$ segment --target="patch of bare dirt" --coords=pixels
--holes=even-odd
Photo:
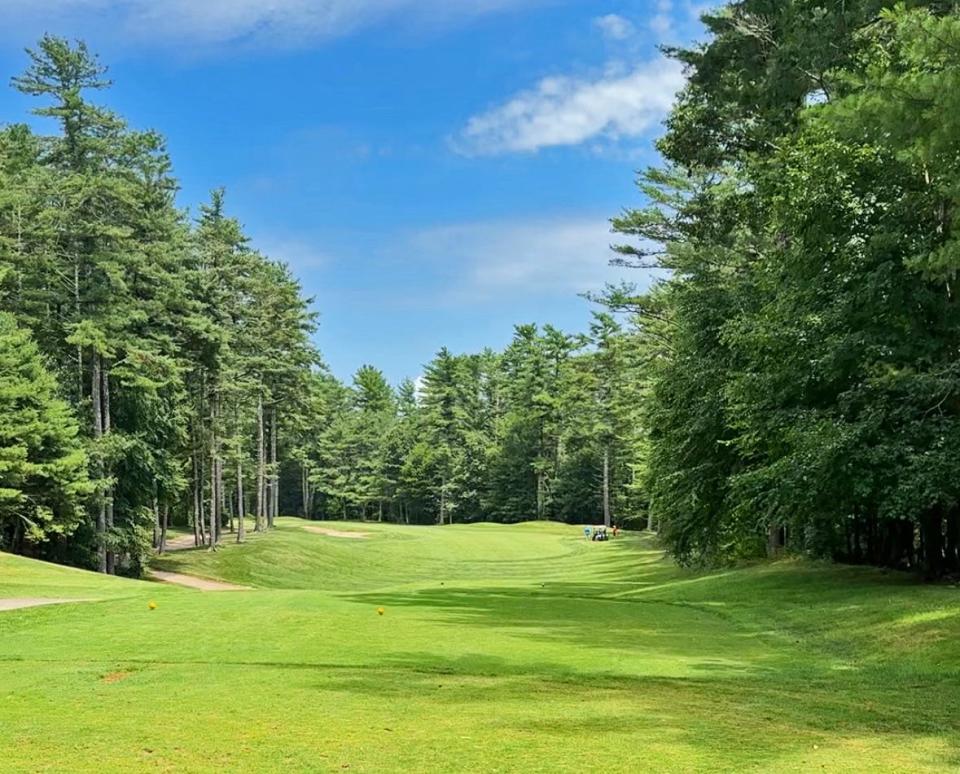
[[[173,538],[168,538],[165,542],[165,551],[170,552],[191,549],[196,547],[194,535],[181,535]]]
[[[213,591],[218,592],[251,590],[250,587],[227,583],[179,573],[159,571],[151,571],[147,577],[159,581],[179,585],[203,591]]]
[[[115,671],[117,672],[112,672],[105,675],[101,678],[101,682],[108,684],[113,684],[122,681],[134,673],[127,671]]]
[[[308,531],[327,536],[332,537],[350,539],[366,539],[370,537],[369,533],[350,531],[343,531],[314,526],[305,526],[304,529]]]
[[[21,598],[0,598],[0,611],[12,610],[39,606],[80,602],[91,601],[84,599],[39,598],[27,597]]]

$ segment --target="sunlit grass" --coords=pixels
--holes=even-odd
[[[344,771],[852,771],[945,771],[960,766],[960,598],[955,588],[922,586],[901,575],[794,561],[696,575],[664,561],[650,538],[631,536],[605,544],[588,544],[579,528],[548,524],[427,527],[328,524],[370,533],[365,541],[308,533],[300,520],[282,518],[276,531],[212,553],[202,549],[170,554],[156,566],[256,587],[253,591],[218,594],[96,576],[0,555],[0,596],[73,597],[99,601],[0,613],[0,767],[5,771]]]

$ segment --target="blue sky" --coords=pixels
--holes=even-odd
[[[45,31],[85,39],[110,66],[115,86],[105,100],[137,127],[159,129],[167,138],[182,188],[181,204],[194,210],[213,187],[226,186],[229,206],[262,251],[289,262],[321,316],[317,342],[334,373],[345,379],[364,362],[380,366],[392,381],[417,376],[439,346],[463,352],[506,345],[517,322],[550,323],[571,331],[585,329],[592,306],[577,295],[621,278],[642,282],[644,277],[608,268],[609,219],[623,207],[639,204],[633,171],[656,161],[652,143],[683,76],[657,52],[657,43],[689,42],[701,33],[697,17],[706,5],[692,0],[110,0],[1,0],[0,71],[5,78],[24,69],[23,49]],[[24,121],[31,100],[0,89],[0,122]]]

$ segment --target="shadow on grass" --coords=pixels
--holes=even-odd
[[[429,589],[344,595],[355,602],[409,608],[445,625],[496,629],[534,641],[555,641],[591,649],[620,650],[700,664],[701,670],[770,672],[785,669],[816,675],[878,666],[927,676],[960,676],[960,594],[955,588],[919,585],[912,576],[867,569],[788,560],[741,569],[706,573],[689,572],[658,561],[635,560],[628,552],[619,552],[582,582],[566,582],[548,578],[517,586],[434,587]]]
[[[805,660],[781,639],[768,637],[754,629],[747,629],[732,621],[723,608],[657,600],[610,598],[611,584],[544,582],[540,587],[515,589],[500,587],[444,589],[353,595],[348,598],[363,605],[383,605],[389,608],[405,607],[445,626],[496,630],[532,644],[552,642],[576,647],[586,663],[594,659],[601,671],[604,662],[626,657],[633,672],[644,672],[646,659],[656,664],[648,671],[729,673],[768,672]]]
[[[474,730],[499,734],[529,733],[559,740],[582,739],[588,746],[593,734],[623,735],[625,740],[647,739],[649,744],[708,752],[712,770],[742,770],[754,766],[776,771],[774,761],[792,759],[793,768],[818,746],[850,747],[864,756],[887,750],[907,761],[932,740],[941,740],[946,749],[939,752],[945,771],[960,758],[960,702],[955,691],[930,702],[932,685],[899,686],[896,690],[852,676],[815,680],[786,677],[774,681],[745,676],[734,679],[705,677],[633,677],[572,674],[552,664],[529,664],[529,674],[519,674],[514,663],[495,657],[444,658],[434,653],[416,652],[391,656],[393,669],[359,673],[342,671],[324,676],[317,688],[360,695],[392,704],[413,700],[438,705],[440,715],[482,719]],[[914,770],[877,757],[873,770]]]

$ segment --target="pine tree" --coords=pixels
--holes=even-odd
[[[132,132],[118,116],[86,100],[85,93],[106,88],[105,70],[83,45],[48,36],[30,54],[32,65],[13,84],[23,92],[50,101],[34,112],[60,122],[61,135],[46,143],[35,159],[43,186],[32,190],[42,195],[35,211],[40,227],[18,249],[33,248],[38,261],[20,261],[18,294],[10,304],[36,334],[36,339],[70,389],[70,400],[89,420],[90,457],[99,489],[95,507],[100,570],[113,573],[121,561],[134,571],[146,549],[143,515],[152,502],[153,486],[141,487],[141,478],[151,478],[140,464],[145,428],[137,409],[176,380],[175,354],[166,320],[151,317],[175,295],[170,278],[177,268],[176,236],[180,226],[173,204],[174,185],[161,138],[150,132]]]
[[[87,461],[71,409],[57,394],[55,378],[45,367],[37,347],[27,332],[17,327],[11,314],[0,312],[0,547],[22,553],[35,551],[37,546],[52,540],[61,541],[71,535],[83,522],[85,500],[92,490],[86,473]]]

